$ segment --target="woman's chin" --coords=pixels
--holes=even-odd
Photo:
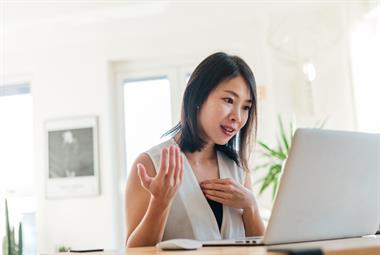
[[[215,141],[215,144],[219,145],[223,145],[227,144],[230,140],[231,138],[227,139],[217,139],[219,140]]]

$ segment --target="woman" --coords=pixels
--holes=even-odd
[[[212,55],[203,60],[191,75],[184,94],[180,123],[167,133],[171,139],[152,148],[138,157],[131,169],[126,190],[126,208],[127,238],[126,243],[127,247],[152,246],[163,240],[178,238],[185,238],[203,240],[226,239],[263,235],[265,230],[251,186],[251,181],[248,169],[248,158],[251,147],[251,136],[256,137],[257,104],[256,89],[254,76],[248,65],[241,58],[220,52]]]

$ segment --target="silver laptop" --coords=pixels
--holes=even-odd
[[[310,241],[363,236],[375,233],[380,223],[380,134],[372,134],[353,132],[324,130],[318,129],[298,129],[294,136],[288,158],[286,163],[265,235],[261,237],[255,237],[238,240],[220,240],[203,242],[203,246],[238,245],[266,245]]]

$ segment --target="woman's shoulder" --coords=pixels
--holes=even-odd
[[[143,160],[149,161],[154,164],[153,165],[156,171],[159,167],[161,155],[161,150],[166,147],[168,147],[172,144],[175,143],[173,139],[171,138],[157,144],[153,146],[149,149],[142,153],[139,157]]]
[[[162,148],[170,146],[171,142],[172,143],[169,139],[153,146],[147,150],[140,153],[136,158],[134,162],[131,170],[135,169],[137,172],[137,165],[139,164],[143,164],[147,170],[150,176],[154,173],[155,173],[159,166],[160,157]]]
[[[170,138],[165,140],[160,142],[160,143],[153,146],[144,152],[147,154],[150,155],[160,155],[162,148],[168,147],[172,144],[174,143],[173,138]]]

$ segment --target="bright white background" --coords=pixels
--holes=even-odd
[[[37,236],[38,253],[52,252],[58,245],[63,244],[78,248],[91,248],[120,249],[124,243],[123,196],[121,183],[125,183],[125,161],[122,112],[123,107],[120,101],[120,81],[118,77],[134,72],[154,73],[160,68],[187,70],[192,68],[209,54],[221,50],[242,56],[254,70],[259,88],[259,125],[258,138],[271,143],[275,142],[276,117],[279,112],[287,119],[295,117],[300,125],[309,124],[328,116],[327,128],[379,132],[379,109],[376,104],[379,84],[378,80],[379,39],[378,9],[375,1],[368,1],[321,3],[315,1],[302,3],[276,2],[199,2],[100,2],[44,2],[26,1],[22,3],[1,2],[0,67],[0,85],[12,85],[16,79],[30,84],[33,98],[33,163],[27,163],[33,170],[32,178],[36,180]],[[44,178],[46,158],[44,144],[44,122],[49,119],[79,116],[99,115],[100,174],[101,195],[96,197],[47,200],[44,193]],[[308,81],[302,67],[307,63],[313,63],[316,73],[311,92],[307,89]],[[184,83],[178,80],[171,84],[176,92],[170,96],[179,99]],[[270,196],[266,194],[258,199],[263,208],[270,208]],[[172,123],[178,118],[178,100],[172,103]],[[6,108],[4,112],[15,115],[15,108]],[[0,127],[5,119],[4,115],[0,115]],[[12,174],[6,173],[6,178],[12,180]],[[29,156],[23,156],[22,161],[27,162]]]

